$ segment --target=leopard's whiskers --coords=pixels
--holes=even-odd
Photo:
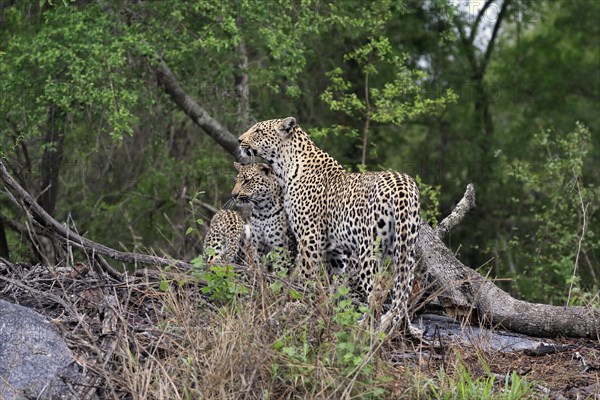
[[[236,201],[232,198],[234,197],[229,197],[222,207],[224,209],[232,209],[235,202]]]

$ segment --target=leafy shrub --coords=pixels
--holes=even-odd
[[[549,130],[541,131],[534,136],[531,145],[531,153],[537,156],[532,160],[508,160],[500,155],[508,173],[507,177],[521,184],[521,193],[512,199],[516,206],[519,220],[515,222],[514,233],[510,244],[508,257],[523,271],[516,276],[520,292],[527,294],[528,299],[558,303],[581,304],[585,296],[579,287],[585,282],[584,288],[588,290],[598,290],[594,285],[600,275],[596,255],[600,249],[600,239],[597,221],[597,214],[600,197],[600,189],[587,181],[583,174],[586,157],[591,145],[590,131],[579,122],[573,131],[566,134]]]

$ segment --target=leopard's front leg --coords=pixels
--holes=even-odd
[[[324,240],[314,233],[309,233],[305,236],[299,236],[302,238],[298,241],[295,275],[308,280],[314,280],[317,278],[319,270],[323,262],[323,254],[322,249],[324,244]]]
[[[307,216],[298,218],[295,224],[296,237],[297,241],[297,255],[295,265],[295,270],[293,276],[310,281],[314,281],[317,277],[320,269],[324,262],[325,236],[324,221],[316,215],[305,215]]]
[[[326,211],[324,198],[326,194],[324,185],[317,180],[304,181],[300,180],[290,186],[285,196],[285,204],[286,212],[290,221],[290,225],[296,239],[297,253],[293,276],[313,281],[317,278],[319,270],[325,261],[326,239]]]

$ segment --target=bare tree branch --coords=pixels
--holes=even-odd
[[[451,213],[450,215],[443,219],[434,231],[440,239],[446,236],[448,232],[461,222],[467,213],[475,207],[475,189],[473,184],[468,184],[466,191],[462,198]]]
[[[482,76],[485,71],[494,48],[497,36],[499,32],[500,27],[505,16],[508,8],[512,0],[505,0],[502,5],[500,11],[497,16],[493,30],[492,35],[488,43],[483,59],[480,63],[479,68]]]
[[[488,43],[484,55],[479,61],[476,56],[477,50],[474,41],[479,29],[479,26],[487,10],[494,2],[494,0],[487,0],[478,13],[477,17],[472,25],[468,37],[460,15],[455,18],[455,22],[457,27],[462,44],[466,52],[467,57],[477,79],[481,79],[485,73],[486,68],[494,48],[497,37],[502,23],[506,15],[511,0],[504,0],[496,19],[491,37]]]
[[[230,132],[216,120],[211,117],[207,111],[203,108],[190,96],[186,93],[166,63],[161,59],[156,66],[157,77],[160,84],[171,97],[174,102],[191,118],[193,122],[201,128],[221,146],[235,158],[239,160],[237,137]]]
[[[479,11],[477,16],[472,26],[468,39],[470,43],[473,43],[480,23],[488,8],[493,4],[495,0],[487,0],[485,4],[483,6]]]
[[[48,214],[8,173],[2,161],[0,161],[0,179],[4,182],[6,189],[17,194],[23,204],[17,202],[15,205],[25,213],[30,214],[37,223],[53,232],[67,243],[83,249],[87,253],[95,256],[99,254],[104,255],[116,260],[128,263],[167,266],[177,266],[187,268],[191,266],[189,263],[182,261],[148,255],[134,253],[122,252],[84,238],[72,230],[57,221]],[[115,272],[110,270],[105,271],[111,275]],[[101,264],[104,270],[107,264]]]
[[[478,71],[478,65],[472,43],[466,35],[463,24],[461,19],[458,15],[455,19],[456,26],[457,26],[462,45],[465,51],[470,65],[473,71]]]

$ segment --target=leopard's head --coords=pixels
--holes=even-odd
[[[241,156],[253,158],[258,155],[268,162],[273,163],[278,160],[282,146],[292,135],[299,127],[294,117],[289,117],[282,119],[275,119],[258,122],[243,134],[239,138],[239,148]]]
[[[270,167],[266,164],[256,163],[243,165],[238,163],[234,163],[235,168],[239,171],[236,178],[236,182],[232,191],[232,198],[239,204],[257,204],[263,201],[270,201],[275,196],[280,194],[277,191],[277,183]]]

